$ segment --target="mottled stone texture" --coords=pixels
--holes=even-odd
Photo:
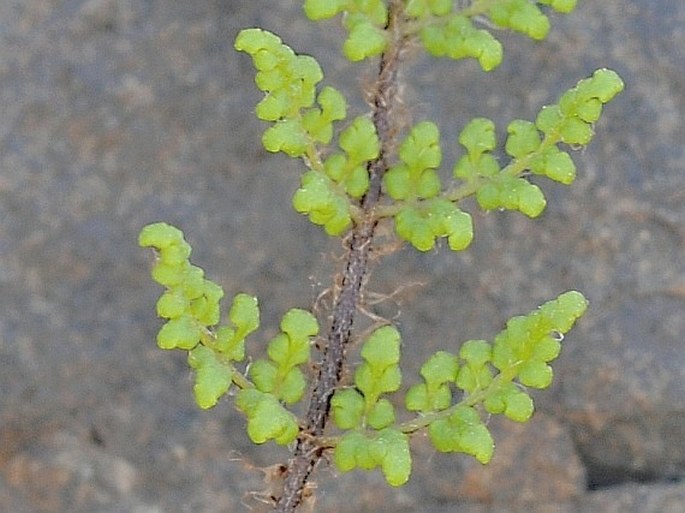
[[[195,248],[194,259],[231,294],[242,290],[260,295],[266,332],[252,343],[259,349],[274,332],[279,315],[292,306],[308,307],[327,284],[341,247],[294,213],[288,204],[302,166],[279,155],[267,155],[258,144],[263,125],[251,115],[257,99],[249,59],[232,51],[232,41],[240,27],[260,25],[275,31],[296,48],[312,52],[357,109],[364,106],[360,91],[373,67],[347,64],[339,55],[340,30],[335,22],[313,25],[306,22],[297,1],[173,0],[0,0],[0,511],[19,513],[168,513],[257,511],[268,493],[269,465],[285,460],[287,452],[276,447],[255,448],[247,441],[241,417],[226,403],[202,413],[194,405],[184,356],[156,349],[154,306],[159,289],[148,278],[150,256],[136,246],[137,232],[144,223],[163,219],[184,228]],[[435,454],[425,440],[417,439],[415,473],[405,489],[389,489],[378,472],[339,475],[324,465],[318,473],[316,512],[408,512],[673,513],[685,511],[685,364],[683,338],[685,331],[685,3],[671,0],[583,1],[572,16],[553,15],[553,31],[545,44],[502,33],[507,55],[500,69],[484,75],[473,62],[434,61],[418,54],[404,71],[406,104],[412,120],[435,119],[442,127],[447,172],[458,152],[455,136],[472,116],[492,116],[501,126],[514,117],[526,118],[599,66],[613,67],[626,79],[626,90],[607,108],[592,145],[575,157],[580,177],[570,189],[541,181],[551,203],[545,214],[534,222],[514,213],[475,214],[476,242],[465,254],[401,252],[373,272],[370,289],[389,294],[400,284],[424,283],[401,293],[399,306],[387,302],[379,308],[389,316],[400,310],[407,376],[412,376],[427,352],[494,335],[508,316],[526,311],[566,289],[577,288],[589,297],[592,309],[565,342],[553,389],[535,396],[542,414],[525,426],[492,420],[499,451],[487,469],[463,456]]]

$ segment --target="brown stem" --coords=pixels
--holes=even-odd
[[[390,0],[388,29],[389,43],[380,61],[379,72],[371,102],[373,109],[373,120],[380,142],[380,153],[377,159],[369,163],[370,186],[361,203],[364,218],[354,226],[348,241],[347,255],[342,276],[340,291],[333,306],[327,340],[313,385],[304,425],[297,442],[293,456],[289,462],[283,488],[283,492],[275,507],[276,513],[293,513],[301,502],[307,482],[324,449],[316,443],[315,438],[322,435],[329,419],[330,400],[341,380],[345,357],[346,347],[349,341],[365,277],[369,268],[369,254],[377,222],[373,210],[381,195],[381,183],[383,174],[388,168],[387,156],[393,145],[394,131],[392,120],[392,110],[398,99],[398,72],[401,53],[405,42],[400,33],[402,10],[402,0]]]

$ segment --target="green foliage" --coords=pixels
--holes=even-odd
[[[457,161],[454,170],[454,177],[473,181],[477,176],[490,177],[499,172],[499,166],[496,159],[491,153],[496,147],[495,125],[491,120],[483,118],[475,118],[468,123],[459,135],[458,142],[467,150],[467,154]]]
[[[328,145],[333,137],[333,122],[346,119],[348,106],[340,92],[328,85],[316,96],[316,85],[324,78],[320,66],[312,57],[297,54],[272,33],[259,29],[246,29],[239,33],[235,42],[236,49],[249,53],[258,72],[255,79],[258,88],[267,94],[257,107],[256,112],[258,118],[274,123],[264,132],[263,143],[266,150],[274,152],[282,151],[292,157],[302,157],[310,170],[302,175],[300,187],[292,198],[295,211],[308,215],[313,223],[324,226],[327,233],[334,236],[344,233],[352,224],[352,201],[360,199],[367,191],[369,183],[367,163],[379,156],[380,145],[373,123],[365,116],[358,116],[339,136],[339,144],[344,153],[335,152],[322,162],[318,145]],[[305,7],[309,15],[320,19],[338,11],[334,5],[309,2]],[[363,30],[364,22],[354,31]]]
[[[451,0],[406,0],[405,13],[414,20],[413,27],[427,52],[436,57],[446,56],[453,59],[476,58],[484,71],[489,71],[497,67],[502,61],[503,51],[501,43],[487,29],[477,29],[472,21],[476,16],[487,17],[496,26],[513,30],[536,40],[545,39],[550,29],[550,23],[548,18],[536,4],[545,4],[562,13],[569,13],[575,8],[576,0],[549,0],[534,2],[527,0],[504,0],[471,2],[468,7],[456,8]]]
[[[471,217],[468,213],[462,211],[451,202],[443,198],[435,198],[418,203],[408,204],[401,208],[395,217],[395,228],[399,237],[409,242],[417,249],[421,251],[427,251],[434,248],[436,240],[441,237],[447,237],[450,249],[457,251],[463,250],[470,245],[473,237],[473,229]]]
[[[318,323],[310,312],[298,309],[292,309],[282,318],[281,327],[282,332],[269,342],[267,353],[270,360],[259,359],[255,361],[250,368],[250,374],[258,390],[272,395],[287,404],[295,403],[301,399],[306,389],[305,377],[299,366],[310,361],[310,338],[318,333]]]
[[[502,372],[516,372],[521,384],[534,388],[547,388],[552,382],[552,369],[547,363],[557,357],[562,347],[558,335],[566,333],[587,308],[587,301],[579,292],[571,291],[560,296],[557,300],[548,302],[537,311],[525,317],[515,317],[509,320],[505,329],[494,339],[492,358],[493,365]]]
[[[575,8],[578,0],[537,0],[538,4],[548,5],[558,12],[563,13],[568,13],[572,12]]]
[[[264,134],[262,141],[266,150],[273,152],[283,151],[292,156],[300,156],[306,153],[308,145],[314,140],[307,132],[302,121],[301,110],[312,107],[316,97],[316,84],[322,80],[323,74],[319,65],[312,57],[297,55],[274,34],[260,29],[245,29],[238,34],[234,45],[237,50],[246,52],[252,56],[254,64],[258,71],[255,80],[257,87],[267,95],[256,107],[256,114],[261,119],[275,122]]]
[[[286,445],[294,441],[298,435],[299,429],[296,416],[285,409],[274,395],[254,389],[243,389],[236,396],[236,407],[245,414],[248,420],[247,433],[251,440],[257,444],[261,444],[269,440],[273,440],[280,445]]]
[[[508,28],[526,35],[533,39],[540,40],[545,38],[549,32],[550,26],[549,20],[536,5],[528,0],[501,0],[497,2],[492,2],[487,13],[494,24],[504,28]]]
[[[323,73],[319,64],[313,57],[306,55],[298,55],[277,36],[265,30],[255,28],[242,30],[238,35],[235,42],[235,48],[252,56],[254,65],[257,70],[255,81],[258,88],[266,94],[258,104],[255,111],[257,118],[274,123],[265,132],[262,139],[265,149],[271,152],[282,151],[292,157],[300,157],[314,151],[317,143],[329,144],[333,133],[332,123],[346,118],[346,101],[338,91],[331,87],[325,87],[317,97],[316,86],[323,78]]]
[[[357,389],[342,389],[336,392],[331,401],[333,420],[342,429],[348,429],[368,426],[376,430],[385,428],[395,421],[395,411],[391,403],[380,395],[397,391],[401,383],[401,374],[399,366],[400,354],[400,334],[393,326],[384,326],[374,331],[364,344],[361,353],[364,362],[356,369],[354,382]]]
[[[575,166],[568,153],[557,146],[562,142],[577,147],[589,144],[593,134],[593,123],[599,119],[603,104],[608,102],[623,89],[623,82],[614,71],[603,69],[597,71],[589,78],[580,81],[577,85],[562,96],[558,104],[543,107],[534,123],[523,120],[514,120],[507,127],[507,137],[504,150],[513,159],[502,169],[492,154],[497,144],[494,124],[490,120],[477,118],[469,122],[459,135],[459,142],[468,152],[458,160],[453,171],[455,178],[466,181],[474,188],[479,206],[485,210],[500,209],[517,210],[530,217],[536,217],[544,210],[546,203],[544,195],[538,186],[521,177],[526,171],[566,184],[572,183],[576,175]]]
[[[344,23],[349,32],[348,38],[343,45],[343,51],[345,56],[351,61],[360,61],[368,57],[372,57],[381,54],[386,46],[386,39],[384,30],[371,19],[366,13],[359,12],[347,16]]]
[[[388,483],[393,486],[401,486],[408,481],[411,471],[411,457],[407,435],[395,429],[386,428],[375,432],[362,432],[358,430],[349,431],[340,440],[335,449],[334,456],[334,461],[338,469],[343,472],[351,471],[356,468],[370,470],[380,466],[383,473]]]
[[[576,0],[541,0],[535,3],[528,0],[503,0],[484,2],[474,2],[468,8],[455,8],[453,0],[405,0],[405,13],[414,23],[409,25],[417,34],[427,52],[434,56],[446,56],[453,59],[476,58],[484,71],[490,71],[501,63],[503,55],[502,45],[488,30],[476,28],[471,19],[477,16],[487,16],[494,25],[521,33],[533,39],[540,40],[546,37],[550,29],[550,20],[536,4],[548,5],[560,13],[569,13],[575,8]],[[387,46],[388,37],[384,29],[388,20],[387,3],[380,0],[304,0],[304,13],[312,20],[321,20],[330,18],[344,12],[343,24],[349,34],[343,45],[343,53],[351,62],[359,61],[381,54]]]
[[[305,14],[312,20],[319,20],[331,18],[344,11],[345,15],[343,23],[348,32],[348,36],[343,45],[343,53],[351,62],[360,61],[366,58],[380,55],[386,47],[387,39],[384,28],[387,23],[388,12],[385,1],[379,0],[305,0],[304,5]]]
[[[323,77],[320,66],[309,56],[298,55],[273,34],[259,29],[240,31],[235,47],[250,54],[258,71],[255,82],[267,94],[257,107],[257,117],[275,123],[264,133],[264,145],[270,151],[283,151],[294,157],[302,157],[310,169],[302,175],[300,187],[293,197],[293,207],[332,236],[342,235],[353,226],[356,204],[369,189],[368,163],[380,155],[380,142],[374,126],[369,117],[359,116],[339,134],[338,143],[341,150],[322,158],[317,146],[330,143],[333,137],[333,122],[345,119],[347,108],[344,97],[335,88],[325,87],[316,97],[316,85]],[[568,153],[558,147],[561,142],[578,147],[589,143],[602,106],[624,87],[615,71],[599,70],[562,96],[558,104],[544,107],[534,122],[515,120],[508,125],[504,150],[512,160],[502,168],[493,154],[497,147],[495,127],[489,119],[477,118],[465,125],[458,142],[468,151],[454,166],[453,177],[466,182],[481,208],[517,210],[530,217],[539,217],[547,204],[541,187],[528,181],[523,175],[528,171],[565,184],[572,183],[577,172]],[[415,125],[399,147],[400,162],[388,169],[383,178],[384,191],[395,203],[392,212],[396,234],[422,252],[432,250],[440,238],[445,237],[451,250],[458,251],[468,248],[473,237],[471,216],[459,208],[458,201],[464,197],[443,189],[438,172],[442,158],[439,129],[434,123],[426,121]],[[467,56],[479,58],[484,69],[491,69],[501,61],[501,47],[488,31],[474,29],[470,17],[487,14],[498,25],[518,30],[535,38],[544,37],[549,27],[547,18],[537,6],[527,0],[505,0],[474,5],[465,11],[453,10],[450,2],[409,0],[406,6],[407,15],[417,20],[419,36],[430,53],[460,58]],[[348,29],[355,24],[375,30],[388,20],[383,2],[340,1],[336,2],[305,1],[305,11],[311,19],[325,19],[345,11]],[[570,12],[575,2],[542,2],[561,12]]]
[[[393,326],[384,326],[373,332],[362,348],[361,355],[364,361],[358,368],[355,375],[355,384],[364,396],[367,407],[367,411],[376,404],[381,394],[395,391],[399,388],[401,381],[401,374],[399,366],[400,356],[400,334]]]
[[[474,408],[466,406],[456,407],[447,418],[440,418],[429,425],[428,432],[430,440],[436,449],[442,452],[462,452],[473,456],[480,462],[484,464],[489,462],[494,451],[494,442],[490,433],[481,419],[479,414]]]
[[[203,409],[207,409],[215,406],[221,396],[227,392],[232,382],[233,372],[233,367],[228,359],[220,358],[217,352],[203,345],[199,345],[191,350],[188,355],[188,363],[190,367],[196,371],[195,379],[195,383],[193,388],[197,404]]]
[[[414,126],[399,148],[400,162],[389,169],[383,179],[384,190],[395,202],[392,212],[397,235],[421,251],[428,251],[434,248],[438,238],[447,237],[449,248],[458,251],[467,248],[473,237],[471,217],[456,204],[468,194],[475,194],[479,206],[485,210],[501,209],[516,210],[530,217],[538,217],[546,206],[546,199],[540,187],[528,181],[523,175],[528,171],[564,184],[572,184],[576,175],[575,166],[568,153],[557,146],[563,142],[577,147],[588,144],[593,134],[592,124],[599,119],[602,105],[612,99],[624,86],[615,71],[599,70],[592,77],[583,80],[562,96],[557,105],[543,107],[535,123],[523,120],[514,120],[507,127],[507,135],[504,150],[512,160],[502,168],[493,153],[498,146],[494,122],[484,118],[475,118],[468,123],[459,135],[458,141],[467,151],[456,163],[453,170],[454,179],[465,181],[468,189],[444,190],[437,171],[441,163],[441,152],[438,127],[431,122],[423,122]]]
[[[139,234],[139,246],[155,248],[157,257],[152,273],[153,279],[166,288],[157,304],[158,315],[168,320],[159,331],[157,341],[159,348],[189,350],[188,363],[195,371],[194,393],[197,404],[205,409],[215,406],[220,398],[227,393],[232,381],[237,375],[233,362],[243,361],[245,352],[244,345],[245,338],[259,327],[259,311],[256,298],[243,294],[236,295],[228,315],[230,322],[216,326],[220,320],[220,301],[224,294],[223,289],[212,281],[205,279],[203,270],[190,264],[191,247],[185,240],[182,231],[163,222],[146,225]]]
[[[345,8],[349,2],[346,0],[304,0],[304,9],[305,13],[310,20],[321,20],[331,18],[335,16]]]
[[[471,393],[484,389],[492,382],[493,374],[488,364],[491,359],[491,348],[489,342],[482,340],[469,340],[462,345],[459,354],[460,358],[464,361],[456,380],[456,385],[466,392]]]
[[[518,386],[513,383],[503,383],[494,387],[484,402],[486,410],[494,414],[503,414],[507,417],[517,422],[525,422],[529,420],[534,411],[534,403],[530,396]]]
[[[363,361],[356,369],[354,382],[356,387],[338,390],[331,399],[332,417],[335,423],[340,429],[351,430],[340,439],[334,450],[334,459],[338,468],[344,473],[357,467],[368,470],[380,466],[389,484],[398,487],[407,481],[410,473],[411,465],[407,435],[389,427],[395,422],[395,410],[391,402],[381,396],[398,390],[401,384],[400,359],[400,334],[393,326],[384,326],[374,331],[364,343],[361,353]]]
[[[405,8],[407,15],[417,18],[424,18],[431,15],[436,16],[445,16],[452,12],[454,2],[451,0],[407,0]]]
[[[451,405],[452,397],[452,392],[449,385],[455,381],[459,367],[457,357],[445,351],[438,351],[429,358],[421,368],[420,375],[424,379],[424,383],[413,385],[407,392],[405,399],[405,405],[408,411],[418,411],[424,413],[430,413],[446,409]]]
[[[318,225],[323,225],[329,235],[340,235],[349,229],[353,225],[348,200],[334,188],[333,181],[322,173],[311,170],[302,175],[300,188],[296,192],[293,198],[293,207],[298,213],[308,214],[311,222]]]
[[[420,31],[421,42],[428,53],[437,57],[445,56],[455,60],[469,57],[477,59],[483,71],[491,71],[501,63],[503,56],[502,44],[494,38],[487,30],[476,28],[468,17],[462,16],[453,16],[444,21],[431,23],[427,23]]]
[[[624,87],[623,82],[616,72],[605,69],[601,69],[594,72],[592,76],[581,81],[573,88],[562,95],[558,104],[546,107],[538,115],[535,124],[538,129],[555,142],[559,141],[572,145],[587,145],[594,134],[593,125],[600,117],[602,110],[602,105],[613,99]]]
[[[374,330],[361,345],[361,361],[350,373],[345,360],[338,362],[347,381],[335,382],[325,397],[330,397],[330,415],[339,432],[334,436],[311,429],[286,408],[305,397],[309,367],[318,368],[312,361],[312,341],[319,333],[318,319],[307,310],[291,309],[281,319],[279,333],[268,342],[266,358],[248,359],[247,371],[236,366],[246,360],[245,339],[260,326],[257,298],[241,293],[234,297],[226,319],[222,321],[223,288],[206,278],[202,269],[190,263],[191,248],[180,229],[158,222],[141,229],[139,245],[154,248],[156,256],[151,277],[165,288],[155,307],[165,321],[156,338],[159,348],[188,351],[188,364],[194,372],[194,396],[200,408],[211,408],[235,386],[236,407],[247,417],[247,434],[256,445],[271,441],[284,445],[312,437],[318,454],[332,447],[334,462],[340,471],[381,469],[389,485],[402,486],[411,476],[410,436],[423,430],[438,451],[470,454],[483,464],[491,460],[495,444],[485,422],[488,415],[501,414],[516,422],[527,422],[535,410],[528,388],[547,389],[554,378],[550,363],[560,354],[562,338],[585,312],[588,303],[578,291],[567,292],[526,315],[513,317],[493,340],[467,340],[455,352],[439,351],[429,356],[418,372],[422,380],[406,389],[403,407],[415,417],[400,422],[391,395],[402,389],[400,332],[390,324]],[[457,140],[466,152],[454,164],[449,184],[441,179],[442,152],[438,125],[430,121],[418,122],[394,145],[395,126],[388,126],[376,116],[358,115],[348,122],[347,100],[336,88],[320,85],[325,75],[314,57],[298,54],[271,32],[254,28],[239,32],[234,48],[251,56],[256,71],[255,84],[264,94],[254,113],[268,125],[261,139],[265,150],[303,159],[305,169],[292,200],[293,208],[330,235],[371,245],[358,231],[346,238],[355,226],[391,222],[398,237],[420,251],[432,251],[443,237],[452,251],[465,250],[473,239],[472,218],[459,204],[472,195],[480,208],[517,210],[530,217],[539,216],[547,204],[541,188],[528,180],[528,175],[540,175],[563,184],[572,184],[577,172],[565,145],[575,149],[589,144],[604,105],[625,87],[617,73],[602,68],[562,95],[556,104],[541,108],[534,121],[512,120],[500,147],[494,122],[480,117],[467,122]],[[404,0],[404,11],[391,18],[384,0],[304,0],[304,13],[314,21],[341,16],[347,35],[342,51],[350,61],[360,61],[396,49],[392,46],[416,39],[429,54],[457,59],[474,58],[485,72],[496,68],[503,59],[503,47],[490,30],[494,26],[519,32],[538,41],[550,32],[549,9],[565,14],[574,10],[577,0],[480,0],[466,3],[449,0]],[[374,105],[378,115],[392,99],[379,94]],[[345,341],[337,352],[345,354]]]
[[[399,208],[394,218],[396,234],[402,239],[407,241],[420,251],[427,251],[434,248],[437,238],[447,237],[449,246],[454,251],[464,250],[470,243],[473,236],[473,229],[470,215],[462,211],[453,203],[439,196],[442,186],[436,170],[440,165],[442,156],[439,139],[440,135],[437,126],[431,122],[423,122],[414,126],[399,148],[400,163],[390,168],[384,176],[384,188],[390,198],[395,199]]]
[[[342,131],[339,138],[339,144],[345,153],[334,153],[324,163],[325,172],[331,179],[342,186],[347,194],[353,198],[359,199],[367,192],[369,184],[369,175],[366,167],[368,162],[377,158],[380,150],[380,144],[374,125],[368,117],[361,116],[354,119],[352,124]]]
[[[423,122],[413,127],[412,131],[400,146],[399,155],[402,163],[390,168],[384,175],[384,185],[389,196],[396,200],[404,200],[416,198],[426,199],[434,197],[440,192],[441,188],[440,180],[436,170],[441,164],[442,156],[439,139],[440,135],[437,126],[431,122]]]
[[[345,388],[336,392],[331,402],[333,420],[338,428],[346,431],[334,447],[334,461],[342,472],[358,468],[369,470],[380,466],[388,482],[395,486],[400,475],[400,485],[408,478],[411,464],[407,451],[407,434],[425,428],[434,447],[441,452],[460,452],[472,455],[483,464],[488,463],[494,452],[494,441],[480,413],[482,409],[491,414],[502,414],[514,421],[525,422],[533,415],[534,404],[524,387],[547,388],[551,383],[552,373],[548,363],[559,355],[561,336],[570,330],[587,309],[587,301],[579,292],[569,291],[527,315],[512,318],[491,343],[484,340],[470,340],[461,345],[458,356],[445,351],[439,351],[428,358],[419,371],[423,381],[410,387],[405,396],[406,410],[418,412],[420,416],[409,422],[395,424],[395,412],[391,403],[380,395],[398,391],[402,377],[398,365],[400,357],[400,335],[394,327],[387,326],[375,331],[364,344],[361,354],[364,361],[355,370],[354,388]],[[387,473],[385,460],[404,462],[399,476]],[[384,441],[382,456],[378,454],[380,440]],[[394,443],[389,443],[386,436],[393,436]],[[454,401],[461,394],[461,400]]]
[[[552,370],[547,364],[559,355],[561,336],[570,329],[587,308],[587,302],[581,294],[570,290],[525,316],[517,316],[508,321],[505,329],[497,335],[492,343],[482,340],[470,340],[461,345],[458,357],[442,350],[429,358],[419,371],[424,381],[411,387],[404,398],[408,410],[421,412],[424,420],[419,423],[409,422],[404,425],[406,431],[413,431],[416,426],[427,425],[429,437],[436,449],[442,452],[462,452],[472,455],[482,463],[487,463],[492,456],[494,447],[493,440],[476,407],[481,404],[489,414],[503,414],[516,422],[526,422],[534,411],[533,401],[523,387],[546,388],[551,384]],[[464,395],[458,403],[452,404],[453,393],[451,387],[461,390]]]

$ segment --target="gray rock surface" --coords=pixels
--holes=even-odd
[[[149,279],[149,256],[135,244],[140,227],[162,219],[183,228],[194,247],[194,260],[231,294],[243,290],[260,296],[266,332],[254,342],[256,353],[274,332],[280,315],[292,306],[309,307],[329,280],[341,248],[289,208],[289,196],[296,186],[300,164],[263,151],[258,141],[264,126],[251,114],[258,97],[249,60],[231,49],[238,29],[257,25],[278,32],[293,47],[316,55],[331,82],[345,91],[355,108],[364,108],[359,88],[372,68],[347,64],[338,51],[341,31],[336,23],[307,23],[297,2],[210,0],[175,2],[132,0],[0,1],[0,411],[0,510],[15,513],[157,513],[259,511],[269,494],[269,466],[287,459],[287,451],[271,446],[255,449],[245,437],[242,417],[227,403],[205,413],[194,407],[185,357],[156,349],[154,307],[159,290]],[[598,66],[615,68],[628,87],[606,110],[591,146],[574,157],[580,176],[571,188],[541,182],[550,202],[545,215],[532,221],[512,213],[475,214],[476,243],[464,254],[399,252],[374,271],[370,290],[390,294],[399,284],[424,283],[381,307],[390,316],[400,310],[408,376],[415,372],[427,351],[457,347],[462,340],[492,337],[509,316],[525,312],[570,287],[586,293],[592,309],[565,342],[552,390],[535,395],[540,414],[528,425],[492,421],[498,448],[492,465],[484,468],[463,456],[436,454],[423,439],[415,440],[416,462],[411,482],[399,491],[388,487],[379,473],[338,474],[325,464],[317,475],[317,501],[311,509],[322,512],[444,512],[675,513],[685,510],[685,382],[685,87],[685,3],[670,0],[581,2],[574,15],[553,17],[553,32],[542,45],[505,33],[506,60],[498,70],[484,75],[473,62],[436,61],[418,55],[404,70],[406,101],[412,120],[435,119],[442,128],[447,167],[458,154],[455,137],[471,116],[490,116],[501,126],[514,117],[528,118]]]

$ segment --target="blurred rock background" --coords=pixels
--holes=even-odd
[[[279,33],[293,48],[316,55],[331,82],[345,91],[353,106],[363,109],[360,91],[374,69],[345,62],[338,51],[342,33],[336,22],[309,24],[302,15],[300,2],[211,0],[0,0],[0,511],[14,513],[226,513],[258,508],[266,488],[264,467],[283,461],[288,453],[276,447],[254,448],[244,435],[243,420],[227,402],[206,413],[195,408],[184,355],[157,350],[154,305],[160,290],[149,278],[150,255],[136,246],[137,231],[146,223],[163,219],[183,228],[194,247],[194,261],[231,294],[243,290],[260,296],[265,330],[253,342],[257,349],[274,334],[280,314],[292,306],[309,307],[328,283],[341,247],[292,211],[288,201],[297,184],[299,163],[263,151],[258,140],[264,127],[251,113],[258,98],[250,59],[231,50],[238,29],[257,25]],[[545,44],[502,33],[507,55],[501,68],[486,75],[472,62],[434,61],[420,54],[405,67],[405,99],[412,120],[435,119],[442,128],[447,168],[457,155],[456,135],[472,116],[491,116],[501,128],[513,117],[529,119],[579,79],[606,65],[624,77],[627,89],[607,108],[590,148],[574,155],[580,176],[572,188],[543,183],[550,204],[544,215],[534,222],[514,213],[475,214],[476,243],[465,253],[395,254],[372,274],[371,291],[390,294],[400,284],[424,283],[380,307],[387,316],[401,311],[407,376],[413,376],[425,354],[473,338],[491,338],[510,315],[526,312],[570,287],[584,291],[592,309],[566,340],[553,389],[536,395],[538,414],[527,426],[492,419],[498,449],[492,465],[484,468],[465,456],[436,454],[424,440],[415,440],[415,469],[409,485],[397,491],[386,486],[380,473],[339,474],[326,465],[317,473],[317,512],[402,512],[679,513],[685,510],[685,361],[685,3],[670,0],[584,1],[572,16],[553,15],[553,31]]]

